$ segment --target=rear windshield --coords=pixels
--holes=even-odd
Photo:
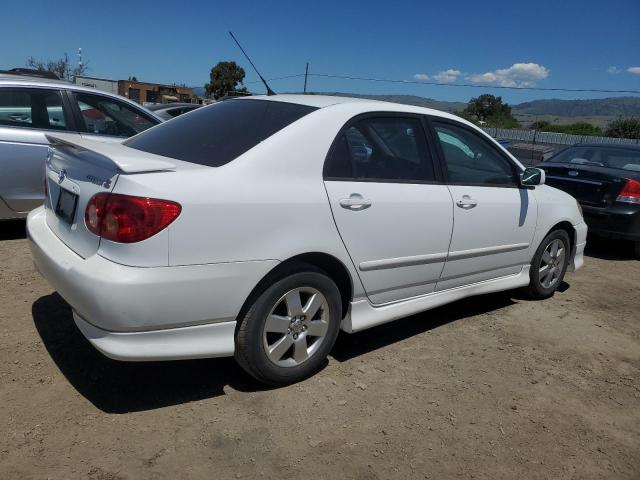
[[[584,165],[613,168],[618,169],[636,171],[640,171],[640,150],[631,149],[594,146],[580,146],[578,147],[571,147],[561,152],[548,160],[552,162],[567,163],[578,165]]]
[[[241,99],[224,101],[207,107],[200,108],[142,133],[124,142],[129,147],[150,153],[207,166],[217,167],[228,163],[280,130],[318,108],[308,106],[277,101]]]

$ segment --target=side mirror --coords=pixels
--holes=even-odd
[[[521,175],[521,186],[532,187],[544,184],[546,179],[546,175],[544,170],[538,168],[528,167]]]

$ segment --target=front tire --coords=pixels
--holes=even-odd
[[[552,297],[562,282],[568,266],[570,255],[570,244],[569,237],[566,231],[562,230],[554,230],[545,237],[538,248],[532,260],[530,274],[530,283],[524,290],[527,295],[533,299],[544,299]]]
[[[342,305],[340,293],[335,283],[322,271],[310,265],[301,265],[263,291],[255,300],[239,323],[236,333],[235,359],[247,372],[261,382],[273,385],[282,385],[294,383],[312,375],[322,368],[338,334],[342,315]]]

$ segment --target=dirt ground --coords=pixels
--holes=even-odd
[[[354,335],[341,334],[327,366],[318,375],[296,386],[267,390],[247,376],[231,359],[139,364],[115,362],[96,352],[75,328],[69,307],[33,269],[23,223],[0,224],[0,478],[105,479],[248,478],[364,478],[589,479],[640,478],[640,262],[633,259],[628,243],[593,241],[583,270],[567,276],[561,292],[546,302],[525,301],[513,292],[474,298]]]

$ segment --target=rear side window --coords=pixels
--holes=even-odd
[[[143,112],[128,104],[106,96],[76,92],[75,96],[80,112],[85,132],[94,134],[121,137],[130,137],[153,126],[158,122],[150,118]]]
[[[432,160],[429,154],[421,122],[415,118],[389,117],[371,117],[360,120],[347,127],[335,141],[325,164],[324,177],[332,180],[425,182],[436,181]]]
[[[548,160],[552,162],[568,163],[578,165],[582,165],[615,168],[623,170],[640,171],[640,150],[601,146],[586,146],[582,147],[570,147]]]
[[[58,90],[13,88],[0,88],[0,125],[55,130],[66,130],[67,128],[61,95]]]
[[[229,100],[198,109],[189,115],[181,116],[128,140],[124,144],[135,149],[201,165],[216,167],[225,165],[277,132],[318,108],[276,101],[243,99],[241,100]]]

